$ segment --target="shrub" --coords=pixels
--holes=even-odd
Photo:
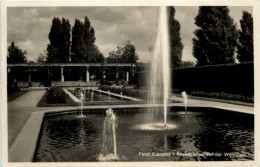
[[[137,97],[141,98],[146,99],[148,95],[148,91],[147,90],[133,89],[129,88],[117,87],[105,86],[101,86],[100,88],[105,91],[109,91],[108,90],[115,93],[120,94],[120,92],[122,92],[124,96],[125,95],[133,97]]]
[[[14,79],[12,75],[10,75],[8,76],[7,89],[8,95],[14,93],[14,92],[18,92],[20,89],[18,87],[16,79]]]
[[[54,87],[50,89],[49,89],[47,93],[47,99],[48,103],[54,104],[61,103],[66,103],[66,98],[69,96],[59,87]]]
[[[195,90],[197,91],[194,91],[190,92],[190,95],[205,97],[215,98],[231,100],[243,101],[245,102],[254,103],[254,96],[246,96],[242,94],[234,94],[223,92],[220,93],[216,92],[210,92]]]

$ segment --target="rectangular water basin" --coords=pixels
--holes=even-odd
[[[181,107],[173,107],[168,111],[167,118],[167,124],[174,126],[169,130],[161,130],[141,129],[135,128],[140,126],[150,124],[163,123],[163,111],[161,107],[152,112],[148,109],[142,108],[114,109],[116,116],[116,143],[118,159],[115,161],[221,161],[250,160],[254,160],[254,115],[235,112],[213,108],[195,108],[190,107],[188,112],[184,112]],[[86,117],[80,118],[78,113],[71,114],[55,115],[45,116],[38,144],[34,158],[34,162],[83,162],[100,161],[99,157],[102,153],[104,120],[106,116],[105,110],[97,110],[93,109],[83,111]]]

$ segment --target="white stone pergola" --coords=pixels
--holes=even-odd
[[[126,81],[129,82],[129,76],[130,68],[134,69],[136,66],[136,64],[132,63],[19,63],[15,64],[8,64],[7,66],[7,70],[9,74],[11,68],[14,67],[25,67],[31,69],[33,69],[33,67],[60,67],[61,71],[61,82],[64,82],[65,80],[64,71],[64,67],[85,67],[86,69],[86,82],[89,82],[90,78],[89,73],[89,68],[92,67],[118,67],[116,68],[125,67],[129,67],[129,68],[126,72]],[[31,74],[29,74],[28,79],[29,83],[31,80]],[[118,78],[118,70],[116,70],[116,78]],[[134,70],[133,71],[134,73]]]

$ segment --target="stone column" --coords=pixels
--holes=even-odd
[[[131,76],[133,81],[135,73],[136,69],[135,67],[132,67]]]
[[[29,73],[28,78],[28,82],[30,86],[31,83],[31,73]]]
[[[90,67],[86,66],[86,82],[89,82],[89,68]]]
[[[118,80],[119,74],[119,70],[117,66],[116,68],[116,80]]]
[[[126,74],[126,81],[129,82],[129,71],[127,71]]]
[[[64,75],[64,66],[61,66],[61,82],[64,82],[64,78],[65,80]]]
[[[32,85],[31,80],[31,76],[33,71],[31,67],[29,67],[28,72],[28,86],[31,87]]]

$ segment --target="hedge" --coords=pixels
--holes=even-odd
[[[193,91],[220,92],[218,93],[224,92],[234,94],[241,94],[247,96],[254,96],[254,65],[253,61],[248,63],[233,64],[217,65],[207,66],[187,68],[180,68],[172,70],[172,88],[181,91],[185,91],[189,93]],[[138,87],[142,87],[147,86],[147,81],[149,78],[149,72],[145,71],[136,73],[137,80],[136,78],[136,83]]]

